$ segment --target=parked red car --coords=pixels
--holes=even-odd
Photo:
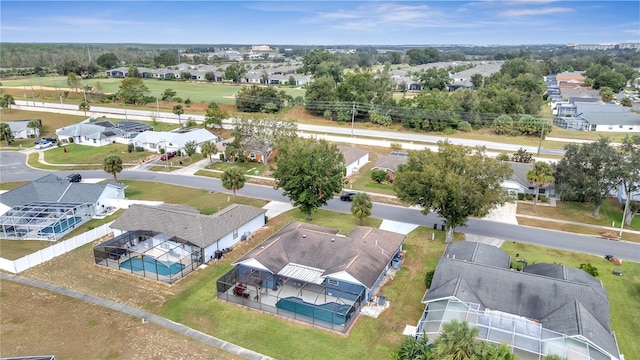
[[[163,161],[165,161],[172,158],[176,156],[176,152],[174,151],[169,151],[171,152],[166,152],[166,153],[162,155],[160,159]]]

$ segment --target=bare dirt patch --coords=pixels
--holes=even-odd
[[[0,293],[2,300],[0,304],[0,334],[1,340],[0,356],[7,357],[41,354],[52,354],[61,359],[182,359],[186,358],[195,359],[240,359],[233,355],[170,331],[152,323],[142,323],[139,319],[75,299],[9,281],[3,281]]]

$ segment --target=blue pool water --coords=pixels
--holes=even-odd
[[[121,263],[120,266],[121,269],[127,269],[137,271],[142,271],[142,270],[156,273],[164,276],[174,275],[180,272],[186,265],[178,263],[173,263],[165,264],[164,262],[156,260],[155,258],[148,256],[142,256],[129,259]]]
[[[49,234],[53,233],[58,234],[62,233],[68,230],[74,226],[81,221],[81,217],[70,217],[72,218],[62,219],[52,225],[46,227],[41,230],[42,233]]]
[[[353,306],[332,302],[316,305],[306,302],[299,298],[295,297],[288,297],[279,300],[276,304],[276,307],[323,321],[339,325],[344,325],[351,317],[353,310]]]

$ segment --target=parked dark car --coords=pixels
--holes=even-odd
[[[169,151],[171,152],[166,152],[166,153],[162,155],[160,159],[163,161],[169,160],[170,159],[176,156],[176,152],[174,151]]]
[[[57,139],[49,137],[43,137],[42,140],[47,142],[51,142],[51,143],[55,144],[59,141]]]
[[[358,193],[354,191],[350,191],[348,192],[343,192],[340,196],[340,200],[345,201],[352,201],[354,196]]]
[[[82,179],[80,174],[71,174],[67,176],[67,180],[70,182],[80,182],[81,180]]]

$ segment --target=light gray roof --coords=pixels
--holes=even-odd
[[[344,271],[366,286],[371,289],[378,278],[406,238],[405,235],[378,229],[358,226],[345,236],[338,235],[338,230],[297,222],[290,224],[267,239],[238,260],[237,264],[250,259],[254,259],[267,268],[273,273],[277,273],[291,263],[323,270],[323,276]]]
[[[473,262],[442,257],[437,265],[431,287],[422,299],[426,302],[449,297],[454,297],[461,301],[480,304],[482,309],[492,309],[540,321],[545,328],[569,335],[582,335],[611,354],[617,354],[617,346],[610,330],[609,304],[606,292],[592,281],[573,281],[524,272],[512,271],[506,268],[500,268]],[[575,274],[568,277],[572,279],[581,278]]]
[[[623,125],[640,125],[640,114],[629,112],[608,113],[602,112],[593,112],[589,113],[585,113],[577,118],[586,120],[589,124],[604,125]]]
[[[41,178],[2,194],[0,194],[0,202],[8,206],[14,207],[38,201],[53,202],[95,203],[100,198],[106,187],[116,187],[122,189],[126,186],[111,181],[99,184],[78,182],[73,183],[52,174],[49,174]]]
[[[125,132],[116,128],[102,126],[90,123],[80,123],[61,128],[56,130],[56,134],[61,138],[72,137],[79,137],[77,136],[85,137],[92,139],[100,140],[105,139],[109,137],[118,136],[125,137]],[[114,133],[111,135],[106,135],[107,132]]]
[[[126,231],[145,230],[165,233],[173,235],[200,247],[204,248],[214,243],[229,233],[259,216],[263,216],[267,210],[244,205],[234,204],[212,215],[202,215],[195,209],[180,205],[171,205],[151,206],[134,204],[110,226],[113,228]]]
[[[343,155],[345,160],[345,164],[348,165],[358,160],[364,156],[368,154],[368,151],[353,147],[352,146],[338,145],[337,147]]]
[[[375,166],[371,169],[382,169],[391,171],[396,172],[399,165],[408,163],[408,156],[385,155],[386,156],[378,156]]]
[[[465,261],[469,261],[492,266],[504,268],[510,268],[510,256],[505,252],[494,246],[471,241],[462,241],[449,244],[443,256],[447,258],[452,258]]]

